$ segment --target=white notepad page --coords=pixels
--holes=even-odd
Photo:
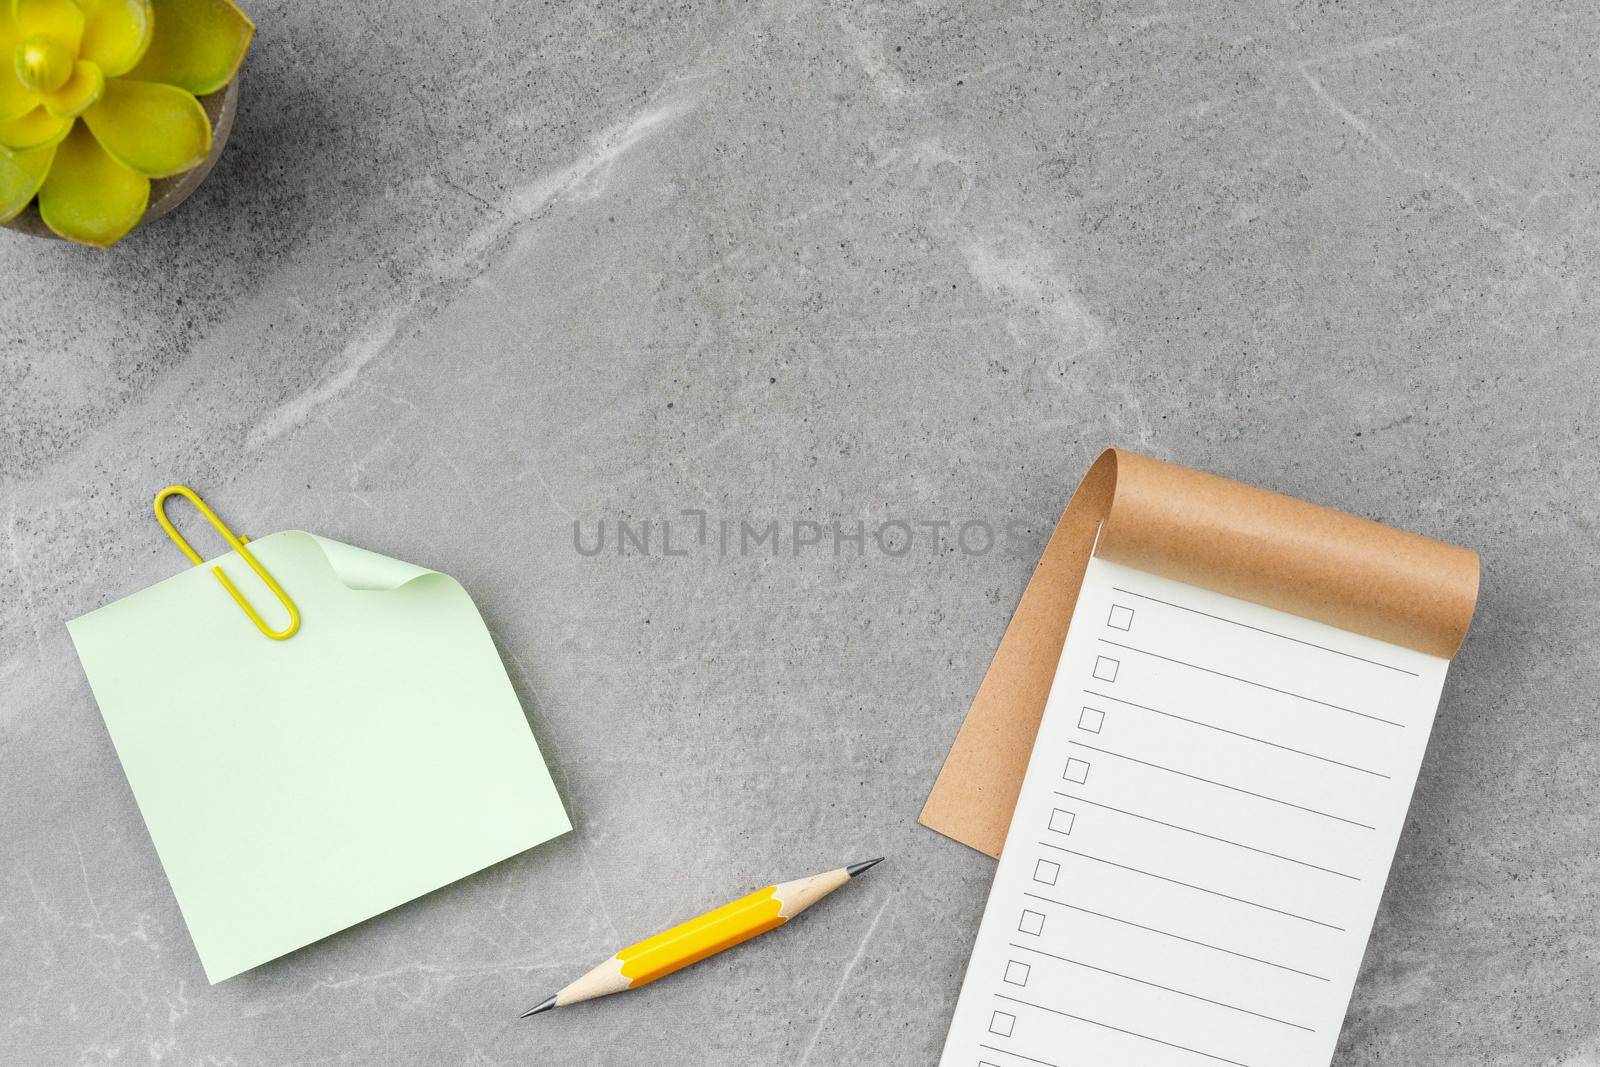
[[[1325,1067],[1330,1061],[1404,820],[1449,662],[1099,559],[1090,561],[941,1060],[943,1067],[1094,1067],[1229,1064],[1239,1067]]]

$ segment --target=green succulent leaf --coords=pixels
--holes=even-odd
[[[111,78],[127,73],[142,59],[153,37],[153,10],[149,0],[85,0],[85,28],[79,56],[99,65],[106,77]]]
[[[39,35],[50,38],[75,54],[79,48],[85,25],[84,13],[74,0],[11,0],[12,16],[19,39]]]
[[[156,28],[144,56],[129,74],[137,80],[175,84],[196,95],[205,95],[221,89],[234,77],[254,35],[254,24],[229,0],[152,0]]]
[[[38,193],[41,218],[52,231],[71,241],[102,248],[115,243],[137,224],[147,207],[151,182],[108,155],[84,124],[78,123],[56,149],[54,161]]]
[[[25,86],[16,72],[13,58],[22,39],[16,28],[8,8],[0,8],[0,122],[16,119],[30,111],[38,102],[37,94]]]
[[[37,150],[13,153],[0,152],[0,223],[11,220],[25,207],[37,192],[50,168],[57,146],[51,145]]]
[[[16,120],[34,109],[39,103],[38,94],[22,89],[19,82],[4,71],[0,71],[0,124]]]
[[[22,117],[0,124],[0,146],[15,151],[23,151],[55,144],[65,136],[73,122],[72,118],[63,118],[51,114],[41,106],[36,106]]]
[[[78,115],[95,103],[101,97],[106,81],[98,65],[91,61],[78,60],[72,77],[58,89],[51,92],[40,94],[41,102],[46,111],[57,117],[68,118]]]
[[[0,122],[7,122],[21,117],[31,111],[39,102],[38,94],[26,88],[17,76],[12,63],[0,63]],[[4,35],[0,33],[0,50],[7,49]],[[4,55],[10,55],[14,48],[14,44],[9,51],[5,51]]]
[[[172,85],[121,79],[107,81],[103,97],[85,112],[82,118],[106,152],[119,162],[146,177],[163,177],[189,170],[204,160],[211,149],[211,129],[204,109],[190,92]]]

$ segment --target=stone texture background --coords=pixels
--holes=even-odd
[[[1485,563],[1481,610],[1452,677],[1340,1047],[1338,1064],[1593,1064],[1600,1061],[1600,855],[1595,466],[1600,15],[1577,1],[930,3],[254,3],[259,28],[232,141],[214,176],[181,211],[104,254],[0,233],[0,1017],[0,1059],[23,1064],[925,1064],[936,1058],[993,865],[914,824],[914,817],[1064,497],[1103,444],[1117,443],[1477,547]],[[192,483],[247,532],[304,527],[454,573],[478,598],[572,809],[578,832],[245,976],[208,988],[69,643],[63,621],[175,571],[182,561],[148,516],[149,495],[170,480]],[[890,861],[786,930],[620,1001],[518,1024],[514,1015],[616,947],[743,888],[880,853]],[[572,526],[678,517],[683,508],[750,522],[975,518],[1020,524],[1036,541],[978,556],[918,543],[909,554],[580,555]]]

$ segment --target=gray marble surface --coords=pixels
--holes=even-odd
[[[1455,666],[1336,1060],[1343,1065],[1600,1063],[1600,871],[1596,417],[1600,20],[1591,4],[1554,2],[935,3],[303,4],[260,0],[236,128],[216,173],[180,212],[102,254],[0,233],[0,1060],[21,1064],[927,1064],[937,1056],[993,865],[913,820],[1065,495],[1102,445],[1114,442],[1477,547],[1486,569],[1476,626]],[[154,488],[190,482],[249,533],[304,527],[455,574],[481,604],[573,813],[577,832],[221,986],[206,985],[62,622],[181,566],[147,512]],[[745,887],[880,853],[890,861],[789,928],[623,1000],[518,1024],[515,1014],[619,945]],[[982,519],[1028,532],[987,555],[943,550],[583,555],[572,536],[688,511],[739,523]]]

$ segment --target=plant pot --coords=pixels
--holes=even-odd
[[[235,113],[239,79],[237,74],[223,89],[199,98],[212,128],[212,147],[206,158],[194,168],[180,174],[152,180],[149,202],[134,231],[172,211],[195,191],[208,175],[220,157],[229,135]],[[41,218],[36,199],[3,226],[7,228],[34,236],[58,240],[64,240],[47,227]]]

